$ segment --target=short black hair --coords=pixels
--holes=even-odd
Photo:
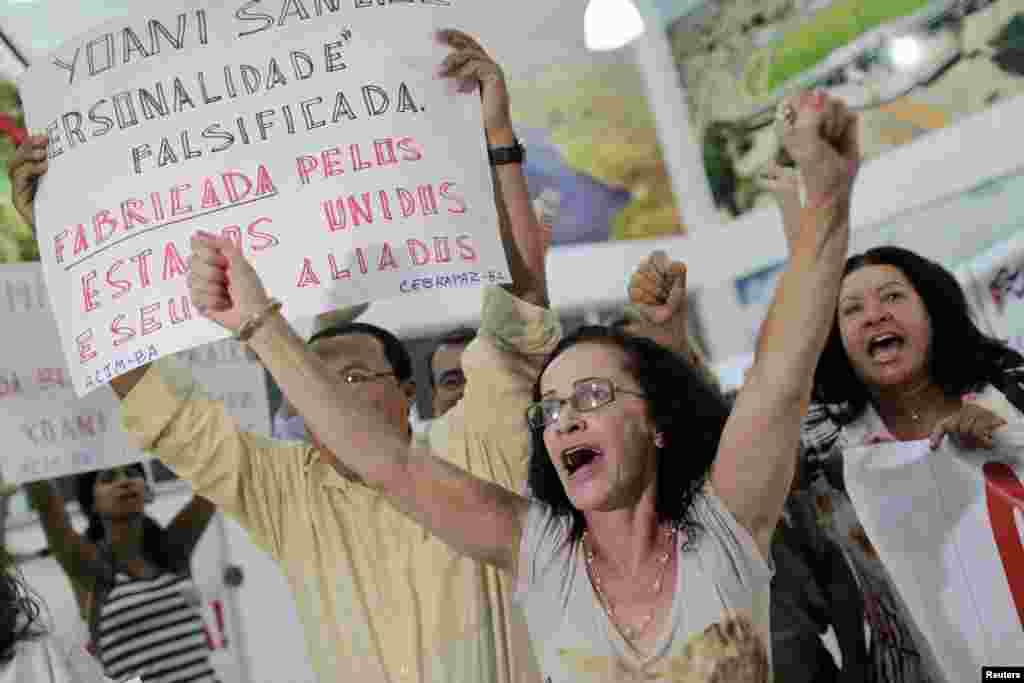
[[[931,321],[931,342],[928,372],[931,379],[949,396],[957,397],[969,391],[979,391],[987,384],[1001,385],[1004,371],[1024,365],[1024,357],[1000,341],[984,334],[974,321],[964,292],[954,275],[941,265],[909,250],[894,246],[880,246],[850,257],[845,264],[843,278],[863,267],[885,265],[897,268],[908,280],[921,299]],[[825,406],[829,414],[841,424],[848,424],[862,415],[870,399],[867,387],[854,371],[842,343],[837,314],[834,319],[830,335],[815,372],[813,399]]]
[[[410,355],[402,342],[390,332],[382,328],[367,323],[351,322],[346,322],[327,327],[314,334],[308,341],[309,346],[320,340],[336,337],[359,334],[372,336],[379,341],[383,348],[385,357],[391,366],[397,379],[401,383],[411,380],[413,375],[412,362]]]
[[[476,338],[477,332],[475,329],[467,327],[460,327],[449,331],[442,335],[436,342],[427,356],[426,361],[429,382],[429,386],[433,389],[435,385],[435,379],[433,373],[433,362],[437,352],[442,346],[467,344]]]
[[[14,565],[13,559],[4,548],[0,548],[0,666],[7,664],[16,656],[18,644],[42,637],[47,632],[43,622],[41,602],[35,592],[28,586],[23,577]]]

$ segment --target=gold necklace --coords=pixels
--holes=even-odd
[[[604,593],[593,549],[587,541],[588,533],[584,530],[582,539],[585,555],[585,559],[601,603],[614,625],[621,630],[623,636],[628,640],[632,640],[642,634],[652,620],[657,607],[657,601],[636,627],[621,624],[615,614],[614,605],[608,596]],[[673,524],[667,531],[669,547],[658,559],[659,569],[657,578],[652,586],[654,597],[661,593],[664,575],[673,551],[675,551],[675,541],[679,526]]]

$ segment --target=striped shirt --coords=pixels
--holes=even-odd
[[[216,683],[217,679],[209,659],[210,650],[199,606],[201,601],[193,580],[187,574],[165,573],[150,579],[140,579],[118,572],[112,587],[100,608],[98,623],[99,656],[107,676],[117,681],[139,676],[147,683]]]

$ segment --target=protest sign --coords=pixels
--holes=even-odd
[[[938,451],[932,452],[927,441],[899,442],[844,449],[845,484],[862,524],[948,681],[976,680],[983,666],[1019,666],[1024,648],[1024,484],[1024,429],[997,431],[995,450],[962,451],[946,439]]]
[[[118,402],[112,391],[102,390],[79,399],[73,392],[39,264],[16,264],[0,266],[0,326],[10,332],[0,367],[0,438],[5,446],[0,453],[0,472],[5,482],[17,484],[140,461],[147,458],[121,429]],[[248,359],[237,342],[226,340],[180,354],[177,360],[191,368],[198,381],[208,387],[213,396],[222,398],[228,411],[243,428],[265,434],[269,429],[269,415],[263,369]]]
[[[457,92],[435,73],[448,51],[434,39],[435,28],[458,23],[458,0],[422,0],[398,3],[375,0],[277,0],[267,3],[162,3],[132,17],[107,23],[67,43],[24,73],[19,83],[29,126],[49,135],[49,169],[36,198],[36,214],[41,256],[73,384],[80,395],[141,363],[225,336],[224,332],[198,315],[187,296],[189,239],[198,229],[232,238],[252,261],[271,295],[281,299],[292,318],[365,301],[509,280],[500,240],[478,94]]]
[[[265,373],[263,367],[246,354],[244,345],[233,339],[227,339],[180,352],[175,355],[176,362],[188,368],[208,397],[221,402],[240,428],[245,431],[270,436],[271,423]]]
[[[993,246],[957,271],[958,278],[963,286],[976,319],[984,331],[1007,343],[1017,351],[1024,352],[1024,237],[1019,236]]]

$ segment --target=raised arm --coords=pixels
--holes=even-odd
[[[38,513],[49,548],[67,575],[73,579],[81,579],[87,577],[89,573],[88,568],[99,561],[99,552],[96,545],[74,530],[66,510],[64,499],[51,481],[37,481],[24,485],[30,502]]]
[[[682,261],[672,261],[664,251],[656,250],[640,263],[630,280],[628,291],[629,302],[625,308],[621,326],[628,334],[647,338],[671,350],[688,361],[710,386],[720,391],[718,380],[690,332],[688,320],[688,303],[686,285],[687,268]]]
[[[16,209],[26,223],[35,231],[34,203],[39,181],[48,169],[47,147],[48,139],[45,135],[29,136],[18,149],[9,166],[8,172],[12,189],[11,194]],[[134,369],[114,379],[110,384],[119,398],[124,398],[145,374],[149,364]]]
[[[543,230],[530,200],[522,162],[494,164],[492,170],[500,229],[513,283],[506,287],[516,297],[533,304],[547,307],[548,301],[545,261],[547,246]],[[470,92],[479,86],[487,143],[491,150],[517,145],[511,119],[509,94],[503,70],[471,36],[457,30],[443,30],[438,33],[438,40],[454,50],[441,65],[440,75],[455,79],[461,92]]]
[[[311,430],[336,457],[338,467],[355,472],[364,483],[384,493],[401,510],[453,547],[479,560],[510,570],[514,570],[527,500],[425,452],[415,452],[407,436],[367,405],[355,401],[279,313],[270,315],[248,342]],[[251,265],[230,241],[206,235],[193,237],[190,283],[193,301],[212,319],[236,332],[243,322],[267,310],[269,299]],[[547,303],[543,274],[543,234],[528,198],[520,164],[506,164],[496,170],[501,231],[513,276],[512,294],[529,301]],[[492,147],[511,142],[507,95],[500,69],[471,38],[458,32],[444,31],[438,37],[455,50],[441,66],[441,74],[458,80],[463,93],[480,85],[489,142]]]
[[[190,558],[213,517],[216,511],[216,507],[213,503],[199,495],[194,495],[190,502],[177,513],[166,529],[166,540],[176,556],[186,559]]]
[[[755,360],[726,425],[711,478],[716,491],[740,522],[749,529],[765,554],[769,552],[771,536],[780,515],[792,481],[799,444],[801,418],[811,391],[814,370],[827,338],[834,315],[842,271],[848,247],[850,193],[858,155],[856,120],[842,105],[821,94],[805,94],[783,107],[779,133],[788,152],[797,162],[808,192],[808,205],[802,209],[799,227],[792,245],[789,263],[781,278],[762,331]]]
[[[479,479],[411,444],[408,436],[368,404],[355,400],[318,356],[314,354],[279,313],[271,314],[248,342],[315,435],[336,457],[335,463],[343,475],[350,469],[367,485],[383,493],[398,508],[453,547],[470,556],[508,570],[514,569],[528,501],[496,485]],[[269,300],[254,269],[230,240],[198,236],[192,239],[192,298],[209,317],[236,332],[245,320],[267,310]]]

